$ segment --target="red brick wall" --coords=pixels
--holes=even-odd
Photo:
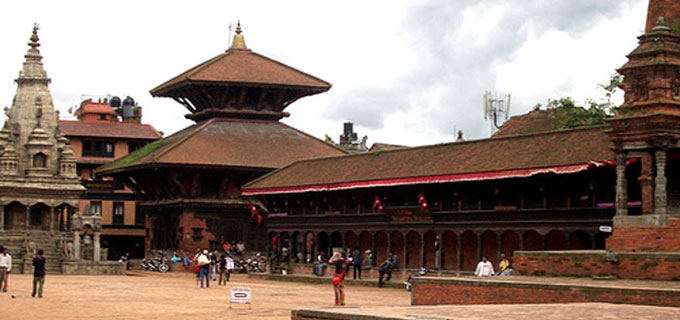
[[[543,285],[514,283],[504,283],[496,281],[462,280],[419,279],[414,281],[411,305],[468,304],[509,304],[552,303],[597,302],[652,305],[665,306],[680,306],[680,295],[676,292],[649,290],[625,289],[612,288],[606,289],[577,286],[554,285],[548,284]]]
[[[680,22],[680,2],[676,0],[651,0],[648,9],[648,14],[646,28],[646,32],[648,32],[656,25],[657,17],[662,16],[666,19],[666,24],[672,26]]]
[[[669,218],[668,226],[648,227],[615,227],[612,234],[606,241],[606,245],[608,249],[616,251],[680,251],[680,218]]]
[[[194,212],[184,212],[181,217],[179,224],[183,231],[182,239],[179,244],[179,248],[193,253],[198,248],[209,248],[210,241],[215,241],[215,238],[213,234],[207,231],[207,227],[205,219],[196,218]],[[194,239],[193,228],[202,228],[201,232],[202,238],[198,238]]]
[[[680,253],[617,253],[618,264],[606,261],[604,251],[597,253],[572,253],[566,252],[562,253],[550,252],[515,252],[514,267],[516,272],[522,275],[545,276],[574,276],[579,277],[602,276],[614,276],[625,279],[662,280],[680,280]]]

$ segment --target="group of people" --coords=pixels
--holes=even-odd
[[[230,254],[223,254],[218,258],[218,254],[217,250],[212,251],[212,252],[207,249],[201,250],[199,247],[192,261],[196,267],[195,271],[196,275],[197,285],[200,284],[200,288],[204,288],[204,282],[207,289],[210,285],[210,280],[214,281],[218,281],[218,285],[226,285],[230,278],[230,274],[234,271],[234,260]]]
[[[515,274],[511,264],[510,260],[506,258],[505,254],[501,254],[501,258],[498,264],[498,273],[495,273],[493,266],[486,256],[483,256],[481,261],[478,264],[475,271],[475,275],[479,277],[496,276],[509,276]]]
[[[33,258],[32,265],[34,267],[32,291],[32,297],[36,297],[36,292],[39,298],[43,298],[43,288],[45,281],[45,270],[46,260],[43,255],[44,251],[41,249],[37,251],[37,255]],[[9,275],[12,269],[12,258],[7,248],[0,246],[0,292],[4,293],[8,292],[8,281]]]

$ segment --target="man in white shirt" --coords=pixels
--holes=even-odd
[[[8,280],[8,275],[11,270],[12,266],[12,260],[11,256],[7,252],[7,248],[0,247],[0,288],[2,292],[7,292]]]
[[[475,275],[481,277],[491,276],[495,275],[492,263],[488,260],[486,256],[483,256],[481,261],[478,264],[475,273]]]

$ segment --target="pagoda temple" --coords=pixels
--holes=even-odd
[[[141,198],[140,207],[146,214],[146,225],[149,230],[146,248],[221,248],[223,241],[244,241],[249,249],[263,249],[265,236],[261,220],[257,218],[266,209],[258,202],[241,197],[241,186],[245,183],[297,160],[346,154],[343,150],[280,122],[281,118],[289,116],[283,109],[298,99],[330,90],[329,83],[248,49],[239,22],[231,47],[225,52],[194,67],[151,90],[152,96],[172,98],[190,111],[186,117],[197,123],[97,170],[98,174],[113,176],[126,182]]]

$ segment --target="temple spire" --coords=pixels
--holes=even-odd
[[[666,22],[664,24],[675,32],[680,32],[680,6],[677,0],[650,0],[649,3],[645,32],[647,33],[657,26],[658,20],[662,16]]]
[[[242,33],[241,25],[240,24],[240,19],[237,23],[237,25],[234,37],[232,43],[232,45],[230,49],[247,49],[245,42],[244,37],[241,33]]]

